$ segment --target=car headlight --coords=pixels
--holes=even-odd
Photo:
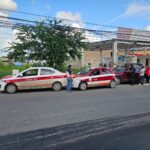
[[[80,79],[81,78],[77,77],[74,79],[79,81]]]
[[[1,80],[0,81],[0,85],[7,83]]]

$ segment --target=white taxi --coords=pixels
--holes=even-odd
[[[8,93],[14,93],[18,91],[18,90],[31,89],[51,88],[55,91],[58,91],[62,89],[62,87],[66,86],[66,73],[63,73],[55,69],[48,67],[34,67],[25,70],[18,74],[13,76],[9,76],[3,77],[0,81],[0,91],[4,91]]]

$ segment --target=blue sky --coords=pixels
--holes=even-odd
[[[150,0],[75,0],[23,0],[14,0],[14,1],[17,5],[17,11],[31,12],[32,13],[50,16],[53,17],[57,17],[61,15],[56,15],[61,12],[66,12],[65,16],[67,16],[67,12],[68,13],[72,14],[72,18],[69,19],[71,19],[77,16],[78,14],[78,20],[82,20],[84,22],[89,22],[93,23],[110,25],[115,26],[123,26],[127,27],[140,29],[144,29],[150,25]]]
[[[111,30],[113,31],[118,29],[116,28],[99,26],[97,25],[88,25],[84,23],[87,22],[106,25],[109,26],[135,28],[135,29],[150,30],[150,0],[0,0],[0,8],[31,13],[38,14],[45,16],[55,17],[59,18],[72,20],[72,26],[79,27],[94,29],[101,30]],[[6,29],[0,28],[0,56],[7,54],[1,51],[2,47],[7,47],[9,42],[12,42],[15,38],[15,31],[9,30],[11,29]],[[0,11],[0,15],[9,16],[19,18],[23,18],[33,20],[37,20],[38,18],[34,16],[29,15],[25,15],[18,13],[11,13]],[[75,21],[80,21],[80,24]]]

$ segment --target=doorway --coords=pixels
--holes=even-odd
[[[146,62],[146,66],[150,65],[149,64],[149,59],[147,57]]]

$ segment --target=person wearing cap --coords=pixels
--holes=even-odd
[[[72,88],[72,81],[73,83],[72,74],[72,67],[71,69],[72,65],[68,65],[68,67],[66,71],[67,77],[67,83],[66,90],[70,92],[71,92]]]

